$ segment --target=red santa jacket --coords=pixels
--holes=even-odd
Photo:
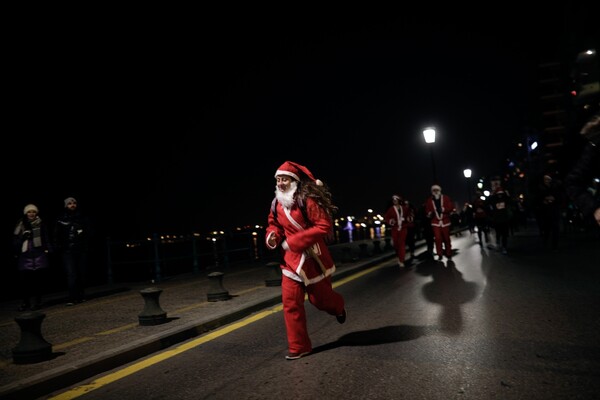
[[[431,225],[441,227],[450,226],[451,224],[450,214],[455,212],[454,204],[449,196],[441,194],[441,213],[436,209],[433,196],[426,200],[425,205],[425,210],[426,214],[431,220]]]
[[[285,208],[278,201],[276,216],[273,212],[269,212],[268,223],[265,237],[267,248],[274,249],[279,245],[283,256],[282,273],[290,278],[308,285],[318,282],[328,276],[332,275],[335,270],[335,266],[325,240],[332,227],[331,219],[323,209],[311,198],[306,198],[306,214],[309,220],[305,220],[302,212],[296,202],[290,209]],[[276,246],[269,246],[269,240],[272,235],[276,235]]]
[[[411,211],[408,206],[402,205],[399,207],[391,206],[386,212],[384,216],[384,221],[389,225],[393,227],[392,229],[400,230],[405,229],[409,226],[409,223],[412,223],[412,215]]]

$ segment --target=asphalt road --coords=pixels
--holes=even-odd
[[[600,280],[597,238],[564,241],[559,252],[544,251],[534,234],[523,234],[519,241],[513,241],[508,256],[480,245],[468,234],[452,239],[457,253],[452,261],[421,260],[410,268],[400,269],[394,261],[387,261],[334,283],[347,300],[348,320],[340,326],[334,318],[306,304],[314,353],[299,360],[287,361],[284,324],[280,304],[256,313],[244,319],[85,381],[44,398],[122,399],[127,398],[162,399],[316,399],[593,399],[600,393]]]

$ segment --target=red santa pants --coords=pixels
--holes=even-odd
[[[333,290],[330,278],[326,278],[317,283],[306,286],[302,283],[291,279],[284,275],[282,278],[282,299],[285,323],[286,327],[288,344],[288,349],[290,353],[302,353],[312,351],[312,345],[308,334],[305,309],[304,305],[306,293],[310,302],[318,309],[334,316],[341,315],[345,307],[344,299],[341,295]]]
[[[394,229],[392,231],[392,239],[395,250],[399,261],[404,263],[405,259],[406,249],[406,244],[407,230],[408,229],[404,228],[400,230]]]
[[[444,255],[444,249],[446,257],[452,257],[452,252],[450,236],[450,226],[446,226],[440,227],[441,226],[432,225],[435,240],[436,252],[438,256]]]

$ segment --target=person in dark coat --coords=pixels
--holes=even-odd
[[[28,204],[24,207],[23,216],[16,224],[13,234],[13,244],[15,255],[17,259],[17,266],[19,273],[19,281],[22,301],[18,311],[36,310],[40,309],[42,304],[43,285],[47,278],[47,272],[49,265],[48,254],[51,249],[47,228],[38,214],[39,210],[34,204]]]
[[[500,250],[503,254],[507,254],[508,240],[510,229],[510,224],[512,216],[512,199],[508,191],[503,188],[501,184],[501,179],[499,176],[491,177],[492,194],[487,199],[491,222],[495,232],[496,238],[496,249]]]
[[[586,144],[581,154],[579,159],[565,178],[565,185],[567,193],[570,198],[581,211],[585,218],[593,218],[600,227],[600,190],[598,190],[598,183],[593,180],[598,178],[600,171],[600,113],[597,113],[585,124],[581,131],[582,136],[586,139]],[[594,184],[596,189],[592,190]]]
[[[542,183],[538,185],[535,197],[536,212],[538,224],[543,241],[544,247],[549,247],[555,251],[558,247],[560,232],[561,214],[565,207],[564,191],[561,185],[555,181],[549,173],[542,176]]]
[[[87,256],[91,231],[89,220],[79,211],[76,198],[69,197],[64,200],[65,211],[56,221],[54,233],[54,245],[61,258],[64,269],[67,277],[68,291],[69,296],[67,306],[71,306],[85,301],[85,293],[87,261]]]

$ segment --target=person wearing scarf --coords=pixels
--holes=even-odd
[[[49,266],[48,257],[48,253],[50,249],[48,233],[45,225],[42,221],[38,214],[39,210],[34,204],[27,204],[23,211],[24,215],[17,223],[14,230],[13,241],[14,248],[20,280],[20,289],[22,297],[22,303],[18,311],[35,310],[41,309],[41,302],[43,289],[43,285],[46,279],[46,272]]]

